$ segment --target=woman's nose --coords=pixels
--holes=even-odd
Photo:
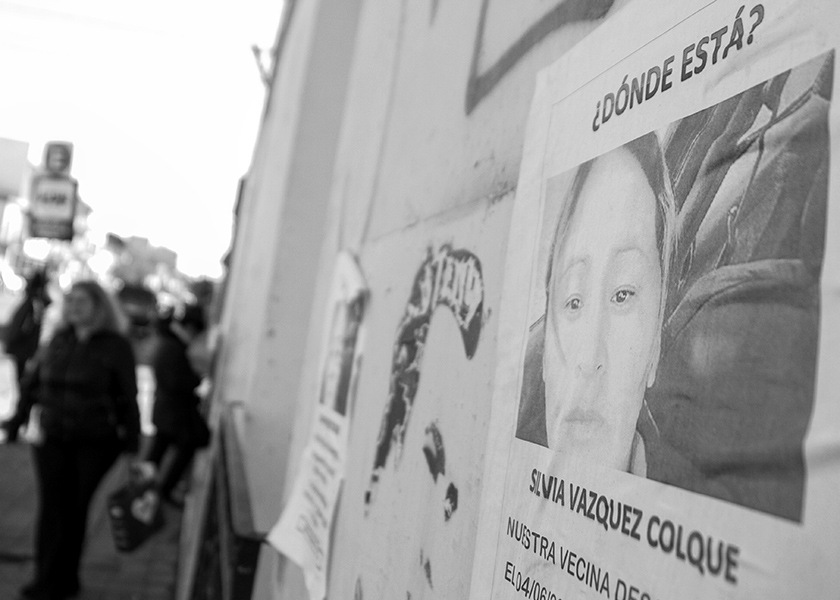
[[[596,307],[591,307],[583,317],[582,322],[583,326],[579,332],[578,359],[578,369],[583,376],[593,376],[602,372],[605,368],[606,354],[606,324],[601,310]]]

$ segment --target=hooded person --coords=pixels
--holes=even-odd
[[[27,363],[37,351],[41,335],[44,312],[51,302],[47,289],[48,278],[45,272],[37,271],[27,279],[24,298],[16,309],[6,329],[5,336],[5,350],[14,360],[19,382],[22,377]]]

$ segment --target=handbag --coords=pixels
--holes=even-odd
[[[162,528],[164,521],[159,494],[156,489],[154,478],[145,478],[136,473],[130,472],[128,482],[110,494],[107,499],[108,512],[113,540],[118,551],[123,552],[131,552],[137,549],[157,531]]]

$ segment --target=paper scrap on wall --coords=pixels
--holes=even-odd
[[[311,600],[322,600],[326,595],[330,537],[339,493],[345,472],[348,427],[361,353],[361,325],[367,297],[365,284],[354,258],[343,252],[338,256],[329,305],[327,337],[324,343],[319,398],[314,421],[290,498],[280,518],[268,535],[268,540],[274,548],[287,556],[302,568]]]

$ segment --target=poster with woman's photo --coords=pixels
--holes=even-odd
[[[500,319],[500,349],[491,431],[480,543],[487,547],[474,570],[473,593],[495,598],[675,598],[836,597],[838,576],[831,565],[840,554],[840,413],[836,397],[840,334],[838,292],[840,200],[830,184],[837,181],[835,60],[840,21],[829,2],[768,1],[749,5],[722,0],[666,9],[652,1],[638,0],[542,75],[534,100],[512,224],[511,242]],[[618,62],[603,51],[625,38],[627,54]]]

